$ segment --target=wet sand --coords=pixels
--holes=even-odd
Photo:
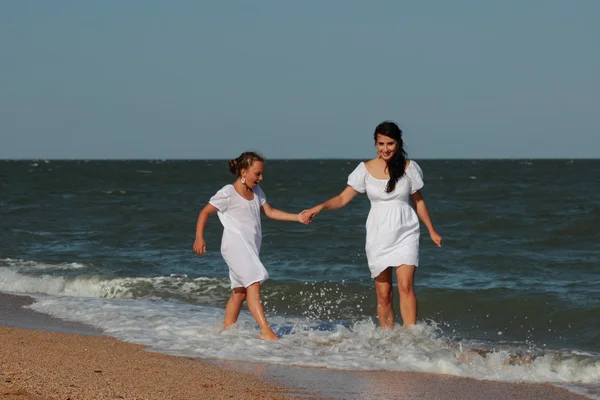
[[[322,399],[326,398],[370,400],[401,399],[549,399],[568,399],[579,400],[583,397],[550,385],[483,381],[436,374],[385,371],[365,372],[296,367],[234,361],[209,360],[172,356],[145,350],[144,346],[119,341],[85,325],[60,320],[23,308],[33,301],[30,297],[0,294],[0,378],[2,399],[165,399],[272,399],[299,398]]]
[[[104,335],[99,331],[82,324],[57,319],[22,307],[32,303],[33,299],[23,296],[0,294],[0,365],[1,399],[139,399],[174,400],[197,399],[286,399],[296,394],[281,386],[264,382],[251,373],[238,371],[202,362],[194,358],[171,356],[145,350],[145,346],[120,341]]]

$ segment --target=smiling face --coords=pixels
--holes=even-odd
[[[254,161],[250,166],[250,167],[246,169],[242,169],[240,172],[240,177],[245,179],[245,185],[249,188],[254,188],[259,182],[263,180],[264,162],[260,161]]]
[[[397,150],[398,146],[398,141],[394,139],[387,136],[381,134],[377,134],[375,142],[376,147],[378,154],[383,160],[387,162],[393,157]]]

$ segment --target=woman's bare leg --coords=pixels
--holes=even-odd
[[[396,268],[396,272],[398,283],[398,289],[400,297],[400,310],[402,319],[405,327],[416,324],[418,310],[417,299],[414,290],[414,278],[416,267],[413,265],[401,265]]]
[[[266,319],[261,301],[260,290],[260,283],[256,282],[246,288],[248,307],[259,326],[261,331],[260,335],[260,339],[274,341],[279,339],[270,327]]]
[[[394,312],[392,303],[393,297],[392,274],[391,268],[387,268],[374,279],[377,297],[377,314],[381,329],[393,329],[394,325]]]

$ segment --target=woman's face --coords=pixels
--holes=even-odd
[[[375,145],[379,156],[386,162],[392,158],[396,152],[398,147],[398,143],[396,140],[389,137],[381,134],[377,134],[376,141]]]
[[[255,161],[249,168],[241,171],[241,177],[245,178],[245,183],[249,188],[253,188],[263,179],[264,165],[263,161]]]

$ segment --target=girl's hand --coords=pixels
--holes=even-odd
[[[205,242],[203,238],[196,238],[196,239],[193,246],[194,251],[200,256],[202,256],[205,252],[206,254],[206,246]]]
[[[317,214],[322,210],[322,206],[320,205],[319,205],[312,208],[302,211],[301,215],[302,214],[306,214],[308,217],[309,221],[312,221]]]
[[[303,211],[297,215],[297,221],[306,225],[310,223],[311,221],[310,215],[306,213],[306,209],[305,211]]]
[[[430,234],[430,236],[433,242],[439,247],[441,247],[442,239],[442,238],[437,232],[433,231],[431,231]]]

